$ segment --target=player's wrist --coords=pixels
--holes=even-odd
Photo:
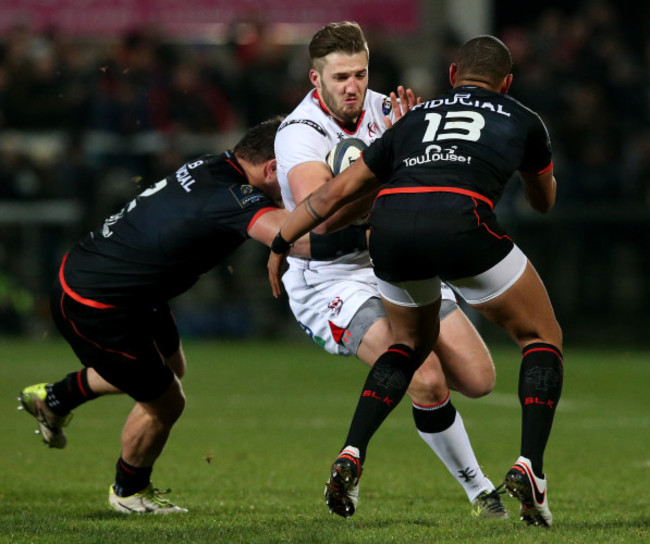
[[[281,232],[278,232],[272,242],[271,247],[271,252],[282,255],[286,253],[292,248],[292,244],[287,241],[282,237]]]

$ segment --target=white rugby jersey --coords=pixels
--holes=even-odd
[[[389,116],[392,122],[394,119],[390,99],[386,96],[368,89],[364,102],[363,110],[357,123],[355,132],[344,129],[329,113],[325,105],[319,97],[317,89],[313,89],[284,121],[279,128],[275,140],[275,152],[277,163],[278,179],[284,204],[287,210],[292,211],[296,206],[288,183],[288,173],[295,165],[317,161],[326,162],[326,157],[330,150],[341,140],[351,137],[359,138],[369,145],[385,131],[384,117]]]

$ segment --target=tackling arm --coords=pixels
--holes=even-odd
[[[273,239],[286,219],[289,213],[286,209],[277,209],[266,213],[259,217],[251,227],[248,232],[249,236],[257,241],[262,243],[269,247],[271,246]],[[290,254],[299,257],[310,257],[310,245],[309,236],[301,236],[293,245]]]
[[[332,180],[332,172],[325,162],[312,161],[300,164],[292,168],[288,175],[289,184],[294,201],[298,204],[319,188]],[[368,214],[370,210],[375,195],[370,194],[343,207],[337,214],[320,225],[313,231],[318,234],[326,234],[345,227],[355,220]]]
[[[269,277],[274,296],[278,297],[281,292],[281,284],[280,279],[284,261],[288,252],[288,245],[307,233],[314,228],[325,221],[344,205],[377,190],[379,183],[372,171],[366,166],[365,161],[361,158],[330,182],[323,185],[313,193],[307,196],[288,216],[273,242],[271,254],[268,261]]]

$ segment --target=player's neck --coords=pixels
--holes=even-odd
[[[479,87],[496,92],[499,92],[499,89],[495,87],[488,82],[478,79],[465,78],[463,79],[459,79],[455,81],[454,88],[465,86],[475,86]]]

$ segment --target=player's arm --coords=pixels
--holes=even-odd
[[[248,231],[248,235],[252,238],[270,247],[275,236],[286,219],[289,213],[286,209],[277,209],[263,214],[255,221]],[[291,255],[299,257],[310,257],[310,249],[309,236],[301,236],[293,245],[291,251]]]
[[[553,172],[552,163],[549,168],[539,173],[534,173],[519,171],[519,174],[524,186],[526,198],[532,208],[537,211],[543,213],[549,212],[555,204],[556,192],[556,181]]]
[[[369,194],[377,191],[380,183],[361,157],[353,164],[329,182],[322,185],[313,193],[306,196],[287,218],[275,237],[271,246],[272,251],[268,262],[269,278],[274,296],[279,296],[281,292],[281,284],[280,279],[284,261],[292,243],[325,221],[345,205]]]
[[[332,173],[326,162],[313,161],[296,165],[288,174],[289,185],[295,202],[300,203],[308,196],[322,186],[332,180]],[[369,212],[376,195],[371,193],[360,198],[343,207],[329,219],[313,230],[318,234],[326,234],[345,227],[357,219],[366,216]]]

